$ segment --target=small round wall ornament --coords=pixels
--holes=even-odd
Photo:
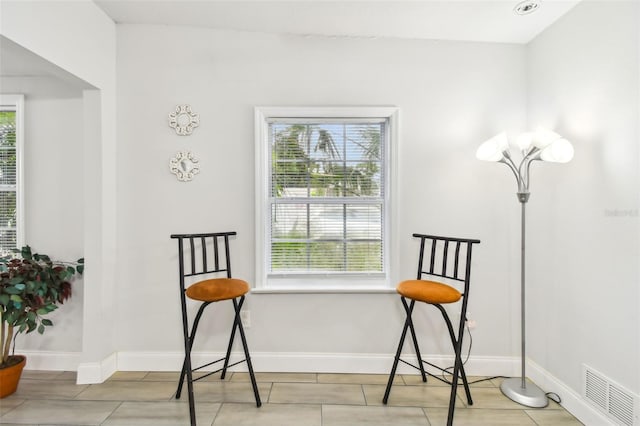
[[[191,181],[195,175],[199,173],[199,162],[190,151],[179,151],[174,158],[170,159],[169,164],[171,173],[175,174],[179,181],[186,182]]]
[[[183,136],[187,136],[191,134],[194,128],[199,126],[199,114],[192,112],[190,105],[178,105],[175,111],[169,114],[169,126],[175,130],[178,135]]]

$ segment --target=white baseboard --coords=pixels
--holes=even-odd
[[[118,352],[98,362],[81,362],[82,353],[78,352],[44,352],[38,351],[22,352],[28,359],[26,369],[37,370],[78,371],[78,384],[101,383],[116,371],[178,371],[182,368],[183,352]],[[251,354],[254,370],[258,372],[306,372],[387,374],[391,366],[393,357],[388,354],[301,353],[256,352]],[[465,367],[468,375],[514,375],[517,370],[517,359],[510,357],[475,357],[471,356]],[[223,357],[224,353],[197,352],[192,354],[192,363],[197,366]],[[452,365],[453,358],[449,356],[426,356],[428,361],[445,367]],[[397,373],[404,374],[416,374],[418,371],[400,362]],[[416,364],[415,354],[402,355],[404,360]],[[247,371],[244,363],[233,368],[234,371]],[[241,352],[235,352],[231,355],[236,359],[244,358]]]
[[[30,351],[20,350],[19,354],[27,357],[27,362],[25,366],[25,370],[41,370],[64,371],[76,371],[79,365],[82,354],[81,352],[64,352],[42,351]]]
[[[615,426],[616,424],[588,402],[577,392],[565,384],[533,361],[527,360],[527,376],[542,389],[546,392],[552,392],[560,396],[562,406],[580,421],[587,426]]]
[[[93,384],[102,383],[118,370],[117,365],[117,354],[113,353],[106,358],[98,362],[87,362],[79,364],[77,371],[77,384]]]
[[[136,352],[118,352],[117,357],[118,371],[181,371],[184,356],[184,352],[148,352],[138,351]],[[195,366],[203,363],[203,356],[194,354],[192,356],[192,364]],[[225,355],[209,353],[208,363],[212,358],[219,359]]]
[[[77,371],[77,384],[87,384],[102,383],[114,373],[117,369],[117,359],[116,354],[113,354],[103,360],[96,362],[81,362],[82,356],[81,352],[30,351],[29,351],[21,350],[20,354],[27,357],[27,362],[25,366],[25,370],[73,371]]]
[[[251,356],[255,372],[313,372],[336,373],[388,374],[392,364],[393,356],[389,354],[308,353],[253,352]],[[118,371],[179,371],[182,365],[183,357],[183,352],[118,352]],[[512,375],[517,369],[517,359],[510,357],[471,357],[465,367],[467,375]],[[192,354],[192,365],[199,365],[224,357],[223,353],[209,353],[197,352]],[[452,365],[453,357],[437,356],[427,356],[427,361],[446,367]],[[398,374],[416,374],[417,370],[401,363],[398,368]],[[415,355],[408,354],[402,358],[416,365]],[[244,363],[233,368],[234,371],[247,371]],[[231,355],[235,359],[243,359],[242,353],[235,352]]]

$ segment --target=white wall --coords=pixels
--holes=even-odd
[[[83,154],[82,128],[78,126],[77,117],[82,116],[82,97],[63,100],[25,100],[25,131],[28,142],[25,147],[26,241],[34,251],[50,254],[56,259],[73,261],[83,256],[83,210],[84,200],[82,183],[77,179],[82,173]],[[40,336],[35,333],[25,336],[23,348],[72,351],[82,351],[84,285],[81,279],[74,281],[72,298],[50,317],[56,326],[48,329],[46,334]]]
[[[113,316],[114,305],[115,223],[116,198],[115,194],[115,25],[91,0],[75,1],[38,1],[28,2],[7,0],[2,2],[2,14],[0,18],[0,31],[3,36],[58,67],[65,73],[71,74],[97,89],[84,91],[81,114],[77,118],[83,141],[83,166],[79,174],[84,201],[83,212],[83,245],[87,266],[84,278],[84,307],[82,323],[82,354],[73,363],[81,362],[78,377],[79,382],[94,382],[104,380],[116,366],[104,362],[115,350],[115,330],[107,319]],[[30,362],[30,369],[39,363]]]
[[[82,174],[83,162],[82,124],[78,117],[82,117],[82,92],[78,85],[74,85],[54,77],[4,77],[2,79],[1,92],[6,93],[19,93],[25,95],[24,114],[25,149],[24,154],[25,182],[25,243],[31,246],[34,252],[49,254],[55,259],[73,261],[83,256],[83,209],[84,199],[82,187],[77,178]],[[82,350],[83,319],[83,284],[81,279],[75,281],[72,298],[50,317],[55,325],[42,336],[32,333],[17,338],[16,351],[37,350],[43,348],[49,351],[67,351],[78,352]]]
[[[530,315],[529,354],[534,361],[577,392],[581,392],[581,364],[585,363],[638,395],[640,388],[640,271],[639,174],[640,142],[639,119],[640,5],[636,2],[583,2],[528,45],[528,119],[530,124],[554,128],[574,143],[575,156],[572,162],[564,165],[535,165],[530,206]]]
[[[180,27],[119,25],[118,30],[118,295],[118,347],[125,359],[139,358],[148,364],[158,357],[182,352],[175,241],[168,239],[171,233],[235,230],[239,234],[233,243],[235,276],[254,281],[254,106],[327,105],[395,105],[400,107],[401,135],[398,163],[397,243],[400,263],[394,266],[394,279],[409,278],[415,275],[417,246],[410,236],[414,232],[430,232],[480,238],[470,310],[477,321],[473,353],[476,357],[511,356],[510,325],[503,319],[512,302],[508,287],[508,271],[502,255],[511,237],[509,227],[503,227],[504,213],[516,198],[502,196],[512,188],[504,170],[474,160],[476,145],[503,129],[522,129],[526,123],[525,47],[518,45],[281,36]],[[346,371],[373,369],[381,373],[390,368],[386,357],[381,364],[353,363],[339,366],[302,361],[310,353],[334,358],[393,353],[401,327],[401,304],[393,291],[387,294],[251,294],[247,303],[253,323],[247,334],[257,370],[334,368]],[[219,351],[224,349],[230,317],[222,313],[201,326],[202,341],[195,345],[197,351]],[[167,164],[178,150],[191,150],[200,161],[201,171],[190,184],[176,181]],[[200,116],[200,126],[188,137],[177,136],[167,124],[167,117],[177,104],[189,104]],[[423,351],[428,354],[451,354],[443,328],[428,321],[421,311],[417,320],[426,336]],[[179,368],[178,354],[169,364],[155,364],[156,368]],[[125,369],[142,365],[123,361],[118,367]],[[301,362],[284,361],[287,354]]]

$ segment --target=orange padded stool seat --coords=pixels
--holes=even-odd
[[[205,302],[213,302],[225,300],[234,299],[248,293],[249,289],[248,283],[243,280],[231,278],[214,278],[195,283],[186,289],[186,296],[192,299]]]
[[[434,281],[422,280],[406,280],[397,285],[397,292],[403,296],[415,300],[432,304],[453,303],[457,302],[462,296],[458,290],[448,285]]]

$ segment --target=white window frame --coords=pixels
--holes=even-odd
[[[393,292],[391,279],[392,275],[391,265],[398,263],[394,260],[396,251],[394,242],[395,214],[394,208],[397,203],[393,202],[395,195],[397,146],[399,139],[399,109],[395,107],[255,107],[255,123],[256,169],[255,180],[256,190],[255,229],[256,251],[256,276],[254,292],[262,293],[285,292]],[[384,174],[384,195],[385,213],[383,217],[383,273],[366,275],[356,274],[295,275],[295,277],[268,276],[269,248],[270,240],[269,233],[270,203],[270,171],[271,153],[269,141],[269,121],[277,118],[298,119],[317,119],[382,118],[387,120],[387,140],[385,144],[384,163],[386,170]]]
[[[16,243],[18,249],[25,245],[25,220],[24,197],[24,95],[20,94],[0,94],[0,106],[4,109],[14,109],[16,113],[16,190]]]

